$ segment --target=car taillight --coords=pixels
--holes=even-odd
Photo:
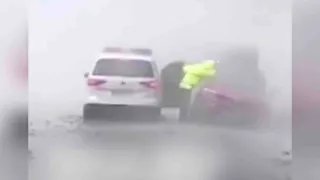
[[[153,89],[157,89],[161,86],[160,85],[158,81],[146,81],[144,82],[140,82],[140,84],[146,87]]]
[[[97,79],[88,79],[87,81],[87,85],[90,86],[96,86],[106,83],[106,81],[105,80]]]

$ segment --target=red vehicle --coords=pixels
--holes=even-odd
[[[190,107],[189,120],[195,121],[208,122],[216,122],[220,124],[241,125],[258,125],[260,120],[267,118],[267,103],[261,99],[254,97],[246,96],[240,92],[231,91],[219,86],[211,85],[213,86],[205,86],[201,87],[199,91],[195,94],[194,99]]]
[[[192,102],[190,106],[189,116],[189,120],[196,121],[215,122],[224,124],[227,123],[231,125],[255,125],[260,124],[259,121],[268,117],[268,105],[265,99],[265,81],[257,66],[257,54],[251,50],[241,50],[241,49],[228,54],[225,59],[221,60],[217,68],[217,76],[212,81],[210,80],[202,85],[193,95]]]

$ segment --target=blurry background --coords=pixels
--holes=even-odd
[[[15,73],[15,70],[21,68],[16,64],[20,64],[19,62],[27,60],[27,15],[27,8],[26,3],[19,0],[14,0],[12,1],[2,1],[0,4],[0,20],[1,24],[0,37],[1,41],[0,46],[0,79],[1,81],[0,86],[1,90],[0,93],[1,103],[8,102],[8,100],[18,100],[18,98],[12,98],[15,96],[8,96],[14,92],[11,91],[17,92],[15,95],[20,91],[21,95],[21,87],[22,82],[28,80],[19,77],[18,73]],[[24,91],[23,95],[26,95],[25,88]]]
[[[320,64],[319,57],[320,57],[319,50],[319,39],[320,8],[320,2],[313,0],[307,0],[305,1],[296,1],[295,3],[293,16],[294,18],[293,27],[294,31],[293,42],[294,40],[293,49],[293,99],[293,133],[294,163],[294,176],[298,179],[319,179],[320,175],[318,170],[320,166],[319,155],[320,139],[315,137],[319,137],[320,111],[319,113],[320,105],[320,81],[313,77],[319,77],[320,72],[318,68]]]
[[[25,157],[27,156],[28,138],[28,134],[27,93],[27,67],[27,43],[27,7],[26,2],[19,0],[13,0],[11,1],[1,1],[0,4],[0,60],[0,160],[0,175],[2,179],[15,180],[24,179],[27,175],[27,170],[25,162]]]

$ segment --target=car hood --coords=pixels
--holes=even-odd
[[[224,83],[216,83],[214,84],[204,84],[201,89],[201,91],[205,92],[209,92],[209,93],[204,93],[206,97],[207,96],[215,96],[216,94],[221,95],[222,95],[225,97],[238,101],[242,101],[255,102],[262,101],[262,98],[250,92],[251,91],[244,88],[234,87],[236,86]],[[210,91],[212,92],[211,94]]]

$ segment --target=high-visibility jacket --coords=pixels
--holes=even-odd
[[[179,85],[181,87],[179,88],[187,89],[191,89],[198,85],[202,80],[208,77],[214,76],[216,73],[216,68],[215,70],[216,65],[215,61],[209,60],[202,63],[195,64],[189,65],[185,65],[183,68],[184,76]]]

